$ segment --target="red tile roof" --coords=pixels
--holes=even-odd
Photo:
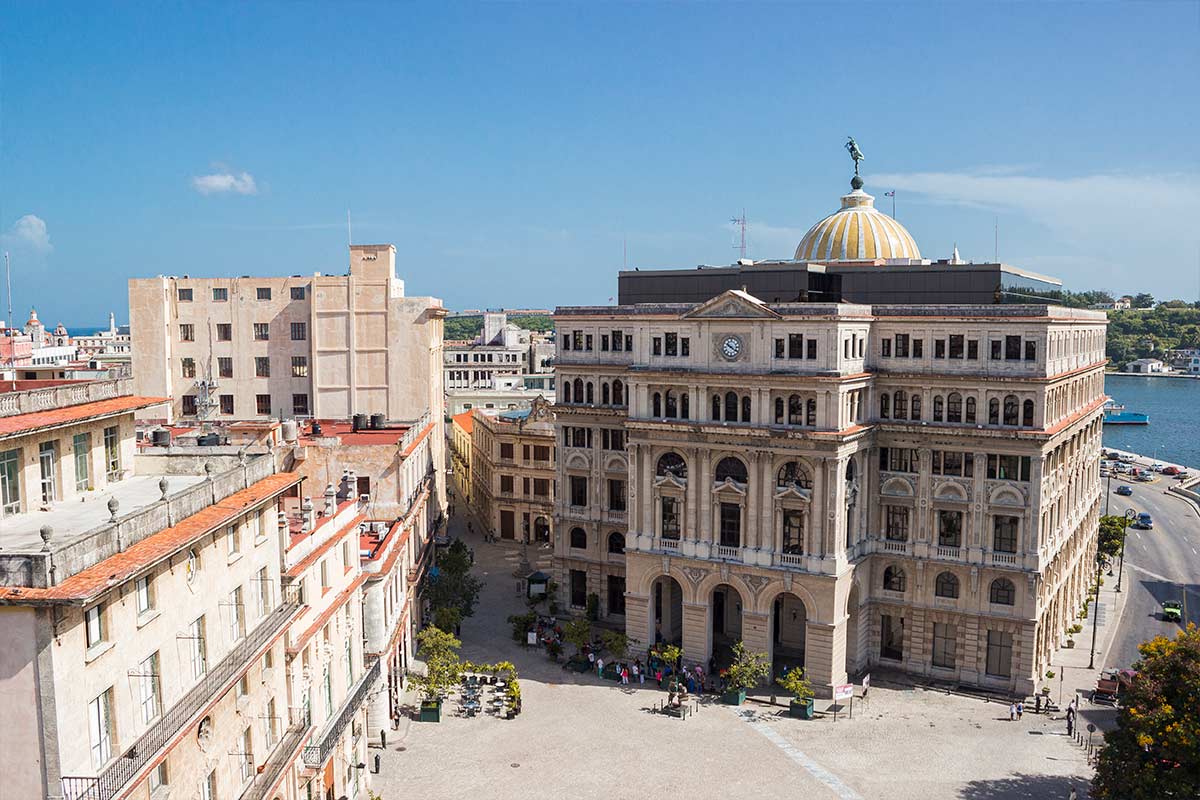
[[[302,444],[315,444],[320,439],[337,437],[345,445],[395,445],[399,443],[407,432],[410,426],[394,426],[379,430],[369,430],[354,431],[352,425],[346,422],[326,421],[318,421],[322,429],[320,436],[314,437],[309,433],[300,437]]]
[[[469,435],[473,432],[473,411],[466,411],[452,417],[453,421]]]
[[[163,398],[132,396],[125,396],[111,399],[16,415],[0,418],[0,438],[24,434],[47,428],[60,426],[79,422],[92,418],[104,417],[170,402],[169,398]]]
[[[56,586],[44,588],[16,587],[0,587],[0,604],[85,603],[113,586],[132,577],[151,565],[168,557],[257,504],[300,482],[303,478],[299,473],[286,472],[272,475],[182,520],[174,526],[160,531],[95,565],[68,578]]]

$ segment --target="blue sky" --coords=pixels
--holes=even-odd
[[[863,148],[866,186],[886,211],[885,190],[897,189],[898,214],[927,257],[946,257],[956,241],[965,259],[989,260],[998,218],[1001,260],[1061,277],[1070,285],[1196,298],[1200,281],[1200,138],[1200,3],[1118,4],[484,4],[3,4],[0,23],[0,245],[13,252],[16,317],[35,304],[44,320],[84,326],[126,316],[126,279],[136,276],[278,274],[345,271],[346,207],[353,211],[355,242],[395,242],[408,293],[440,296],[450,308],[594,303],[613,297],[625,246],[630,266],[659,267],[728,262],[737,256],[729,218],[746,208],[753,258],[788,257],[808,226],[836,207],[853,169],[841,145],[852,133]]]

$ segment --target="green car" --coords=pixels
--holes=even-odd
[[[1165,621],[1180,622],[1182,615],[1182,606],[1179,601],[1169,600],[1162,603],[1162,616]]]

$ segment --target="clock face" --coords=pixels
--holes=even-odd
[[[721,348],[722,355],[729,360],[735,360],[740,354],[742,345],[740,340],[736,337],[730,336],[725,339],[722,343]]]

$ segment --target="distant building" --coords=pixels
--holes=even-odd
[[[1145,358],[1135,360],[1128,363],[1126,367],[1127,372],[1147,374],[1159,374],[1169,371],[1163,361],[1157,359]]]
[[[556,446],[553,408],[544,399],[537,399],[528,410],[502,412],[494,417],[475,413],[472,420],[471,491],[472,507],[484,525],[500,539],[549,545],[552,541],[556,482],[555,465]]]
[[[103,357],[108,360],[121,356],[128,362],[132,349],[132,339],[129,325],[117,326],[115,322],[115,315],[110,312],[108,328],[88,335],[74,337],[73,343],[77,348],[80,356],[88,359]]]
[[[554,353],[553,341],[546,334],[525,330],[508,321],[506,312],[484,312],[481,334],[469,342],[446,342],[443,353],[445,368],[444,384],[447,392],[473,389],[496,388],[498,378],[551,372]]]
[[[466,411],[453,415],[450,426],[450,451],[452,464],[453,488],[464,505],[469,506],[472,498],[471,491],[472,439],[474,411]]]
[[[552,402],[555,395],[555,380],[553,372],[534,375],[512,375],[495,377],[490,385],[476,388],[451,390],[446,392],[446,413],[452,416],[473,410],[479,410],[488,415],[494,415],[502,411],[528,409],[535,399],[544,398]]]

